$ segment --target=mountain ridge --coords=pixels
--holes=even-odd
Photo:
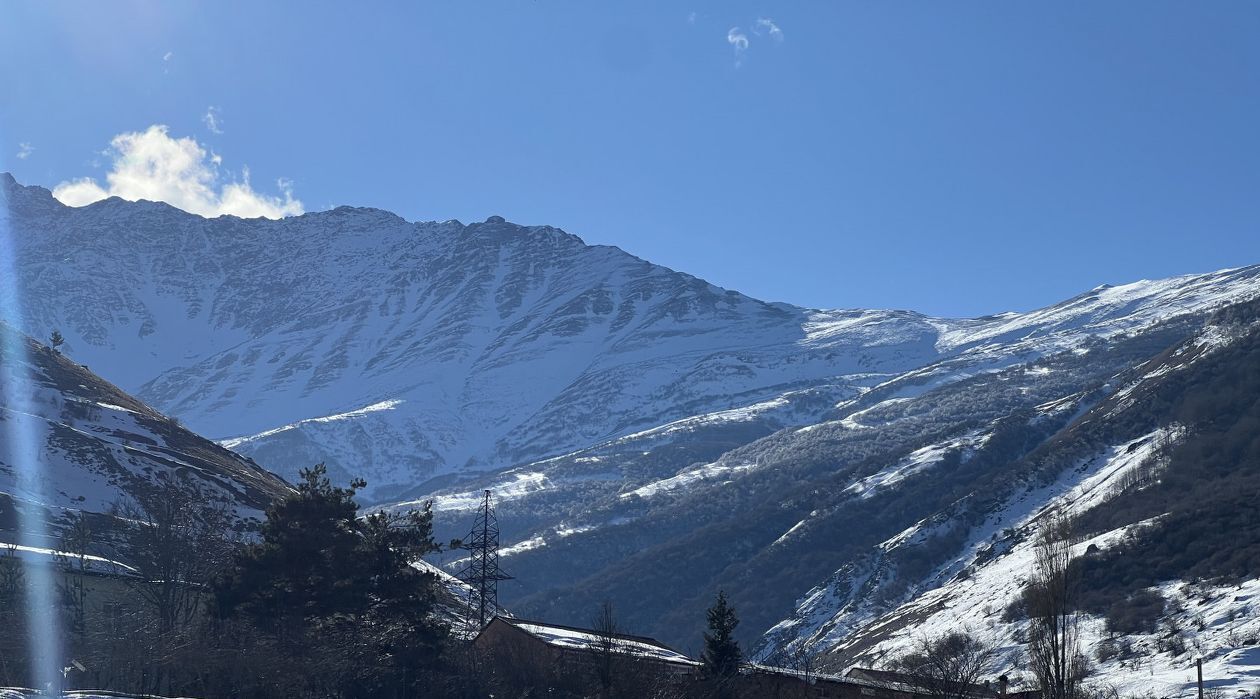
[[[372,324],[412,356],[421,351],[457,372],[490,373],[526,354],[541,355],[539,340],[556,340],[575,350],[558,369],[567,375],[547,391],[585,390],[571,382],[634,384],[633,378],[600,376],[598,372],[655,371],[665,381],[652,348],[665,340],[669,356],[692,355],[692,372],[721,352],[761,351],[773,345],[786,354],[804,337],[802,308],[762,302],[644,261],[611,246],[586,246],[579,238],[546,226],[524,227],[497,221],[464,226],[452,222],[408,224],[392,214],[345,208],[280,220],[205,219],[166,207],[104,202],[78,210],[59,206],[42,189],[36,206],[14,205],[13,226],[22,232],[18,257],[45,261],[22,264],[29,298],[55,298],[73,287],[84,287],[76,301],[26,309],[31,332],[59,326],[68,339],[67,350],[93,363],[107,363],[116,379],[205,433],[224,439],[251,435],[301,421],[342,414],[383,402],[401,381],[385,377],[374,391],[355,384],[320,406],[309,398],[355,360],[310,336],[315,329],[343,326],[349,343],[372,345],[354,327]],[[237,401],[232,387],[214,384],[221,364],[238,364],[247,353],[298,354],[298,361],[253,381],[265,386],[271,378],[300,394],[283,404],[264,399],[266,420]],[[430,462],[497,459],[502,465],[513,460],[509,444],[486,456],[421,445]],[[376,346],[359,368],[371,375],[377,367],[404,366],[409,360],[387,346]],[[317,262],[324,268],[303,274],[276,262],[278,253],[259,249],[259,231],[287,257]],[[369,282],[340,297],[335,287],[339,278],[383,274],[389,283]],[[47,261],[66,248],[90,259],[91,268],[74,274],[67,258],[48,269]],[[355,233],[365,233],[379,250],[369,266]],[[447,385],[429,378],[429,390],[466,393],[479,389]],[[170,326],[175,340],[154,351],[155,336]],[[311,224],[335,250],[322,250],[309,239]],[[469,416],[478,424],[507,421],[503,413]],[[301,374],[311,391],[292,386],[287,374]],[[134,260],[126,250],[147,250],[149,260]],[[217,392],[220,399],[208,410],[203,395]],[[521,425],[519,430],[546,433],[553,428]],[[729,331],[727,322],[739,319],[743,332]],[[145,362],[119,361],[129,355],[146,355]],[[273,256],[269,265],[254,264],[263,253]],[[251,248],[243,252],[223,249],[226,243]],[[547,409],[545,402],[526,408],[530,414]],[[640,382],[632,391],[649,392],[653,387]],[[187,281],[198,277],[211,280],[201,287]],[[610,437],[619,427],[609,423],[602,432]],[[102,268],[112,270],[109,278],[94,278]],[[476,335],[498,324],[489,338]]]
[[[546,226],[520,226],[496,217],[468,225],[456,221],[411,223],[382,210],[347,207],[280,220],[206,219],[166,207],[115,201],[70,210],[37,193],[9,196],[29,332],[61,328],[71,355],[109,373],[148,402],[283,475],[322,461],[336,480],[366,476],[370,504],[382,508],[433,499],[439,536],[461,536],[482,489],[494,489],[503,526],[504,560],[517,579],[500,593],[513,611],[580,624],[602,598],[614,599],[635,627],[686,648],[712,595],[725,586],[744,613],[743,640],[769,650],[811,637],[797,621],[814,592],[886,606],[908,590],[932,591],[936,567],[949,564],[1012,485],[1061,473],[1066,455],[1035,465],[1025,459],[1119,391],[1151,361],[1210,326],[1215,312],[1260,297],[1260,265],[1095,288],[1044,308],[972,318],[936,318],[912,311],[808,308],[764,302]]]

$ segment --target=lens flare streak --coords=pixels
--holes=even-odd
[[[41,447],[44,428],[32,405],[35,387],[28,347],[23,334],[12,330],[23,328],[7,190],[0,183],[0,322],[9,324],[10,328],[0,328],[0,386],[4,408],[0,415],[0,459],[15,470],[16,492],[8,494],[19,512],[18,543],[25,546],[47,547],[51,539],[42,504],[50,502],[45,496],[46,483],[41,466]],[[28,566],[25,572],[28,648],[31,665],[31,679],[41,689],[58,686],[63,659],[59,645],[59,615],[55,597],[56,581],[53,563],[49,561]]]

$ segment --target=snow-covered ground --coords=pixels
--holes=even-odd
[[[673,476],[655,481],[620,495],[623,498],[635,497],[649,498],[662,493],[694,485],[698,481],[729,478],[737,475],[742,472],[756,468],[756,464],[745,463],[735,465],[721,462],[717,462],[687,469]]]
[[[908,477],[940,462],[948,453],[960,449],[964,450],[962,457],[964,461],[972,450],[982,447],[987,440],[989,435],[978,429],[961,437],[941,443],[929,445],[916,450],[903,459],[884,469],[851,484],[845,491],[857,494],[861,498],[870,498],[881,489],[891,487]]]
[[[8,194],[28,330],[42,336],[55,326],[67,337],[65,352],[196,429],[286,475],[324,461],[335,479],[368,478],[367,498],[381,505],[434,500],[436,509],[458,518],[477,506],[485,487],[504,505],[548,502],[533,531],[519,533],[505,552],[524,560],[556,550],[546,542],[627,521],[686,492],[765,474],[769,463],[738,452],[756,439],[789,432],[826,444],[832,430],[879,435],[881,416],[895,415],[933,390],[1024,365],[1029,382],[1053,380],[1050,368],[1034,362],[1066,351],[1084,357],[1098,341],[1143,331],[1159,321],[1260,295],[1260,266],[1100,288],[1046,308],[970,319],[932,318],[908,311],[807,309],[762,302],[545,226],[519,226],[504,221],[411,223],[384,211],[347,207],[279,220],[200,219],[159,204],[111,200],[70,210],[45,192],[0,178]],[[57,508],[102,509],[127,491],[128,479],[167,469],[206,470],[207,465],[154,431],[145,406],[106,396],[87,396],[92,417],[71,423],[52,411],[42,416],[42,440],[59,431],[91,445],[92,455],[54,448],[47,458]],[[1101,494],[1128,463],[1111,453],[1063,483],[1011,504],[983,536],[1011,527],[1031,527],[1045,502]],[[832,644],[877,613],[821,583],[794,617],[805,637]],[[885,467],[848,485],[850,495],[875,496],[933,469],[950,449],[979,447],[987,434],[981,430],[906,455],[903,444]],[[812,527],[802,511],[765,539],[782,552]],[[1036,406],[1042,417],[1084,408],[1079,393]],[[884,551],[931,534],[934,524],[924,520],[885,542]],[[843,574],[848,583],[879,579],[878,563],[857,563]],[[1221,347],[1231,339],[1225,330],[1200,336],[1203,348]],[[32,494],[18,491],[0,469],[0,489],[22,502]],[[581,519],[596,498],[609,509],[600,521]],[[1160,378],[1155,366],[1141,380]]]

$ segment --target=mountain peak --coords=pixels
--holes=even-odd
[[[20,207],[27,209],[47,210],[51,207],[65,207],[54,198],[48,189],[35,185],[22,185],[10,172],[1,172],[0,177],[0,193],[8,202],[10,208]]]

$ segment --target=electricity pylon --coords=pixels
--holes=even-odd
[[[481,507],[469,535],[460,547],[470,553],[468,563],[457,574],[458,578],[469,585],[468,626],[472,633],[478,633],[499,611],[497,596],[498,581],[513,579],[499,568],[499,529],[489,490],[485,490]]]

